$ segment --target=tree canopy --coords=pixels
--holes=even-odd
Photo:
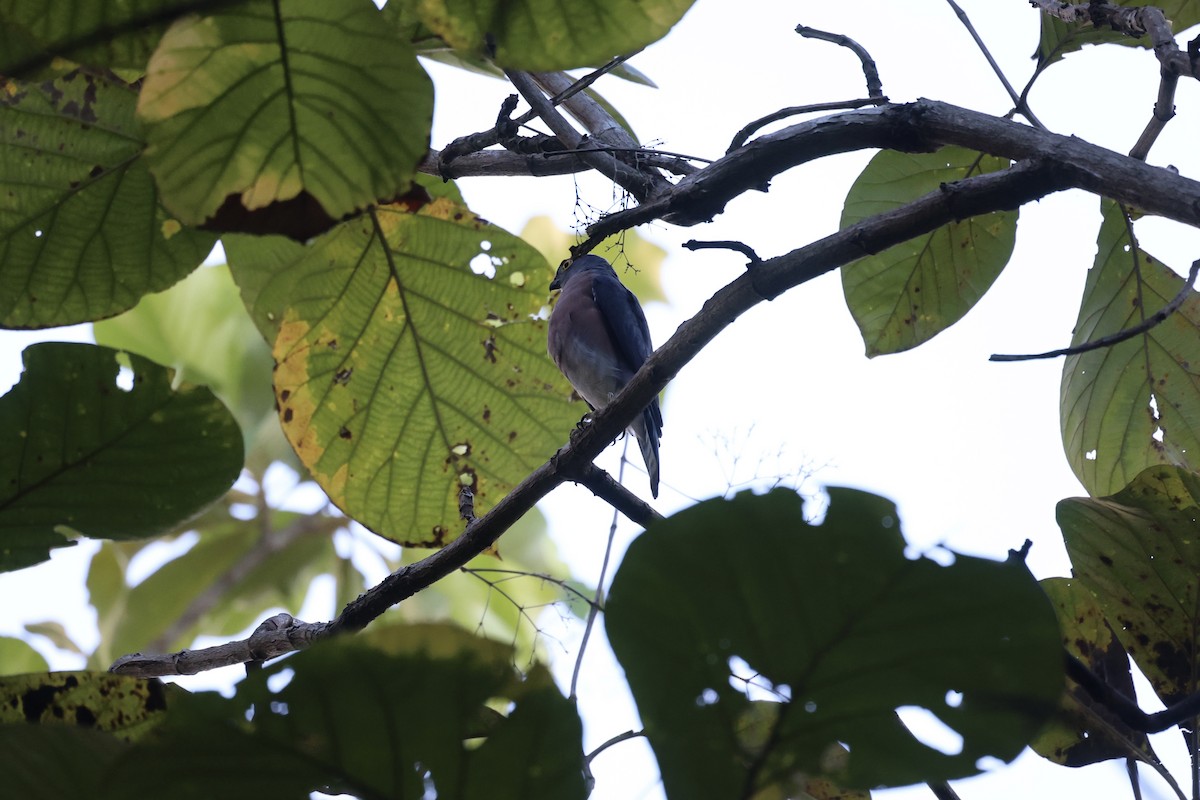
[[[1200,797],[1200,778],[1171,773],[1147,735],[1178,728],[1194,765],[1200,762],[1200,554],[1195,553],[1200,487],[1200,263],[1165,265],[1137,235],[1148,219],[1200,229],[1200,181],[1151,155],[1200,73],[1200,3],[1031,3],[1040,38],[1023,87],[1010,83],[965,11],[949,2],[1011,103],[998,110],[939,99],[889,100],[887,75],[846,14],[843,30],[794,29],[862,69],[862,91],[737,122],[729,149],[706,158],[641,144],[655,120],[628,120],[593,85],[601,76],[653,87],[636,56],[675,28],[692,4],[681,0],[522,2],[371,0],[0,0],[0,328],[25,332],[93,322],[94,344],[43,342],[24,349],[22,378],[0,401],[0,572],[25,570],[84,539],[100,541],[85,578],[101,639],[90,653],[52,623],[27,630],[87,657],[87,670],[55,671],[25,639],[0,636],[0,786],[22,798],[132,795],[584,798],[595,788],[592,760],[633,737],[649,742],[668,798],[865,798],[875,789],[923,784],[936,796],[1027,749],[1071,768],[1120,759],[1149,766],[1179,798]],[[1079,311],[1070,345],[1055,352],[993,355],[995,361],[1061,358],[1061,446],[1086,496],[1063,498],[1056,513],[1072,575],[1036,579],[1024,535],[1013,533],[1005,561],[949,551],[913,553],[895,502],[861,490],[827,486],[823,501],[761,482],[665,516],[594,462],[671,379],[744,314],[835,272],[868,357],[897,355],[953,333],[1015,259],[1021,215],[1043,198],[1070,189],[1094,197],[1096,254],[1079,297],[1055,299]],[[633,266],[619,271],[646,301],[663,297],[650,224],[697,230],[744,198],[766,191],[758,212],[789,222],[769,190],[787,172],[852,153],[871,154],[843,200],[838,228],[771,256],[749,241],[691,240],[691,251],[715,250],[740,269],[667,339],[610,405],[589,415],[545,353],[551,282],[557,262],[593,252]],[[1142,136],[1119,147],[1045,126],[1030,98],[1036,82],[1086,45],[1124,48],[1159,71]],[[580,484],[644,530],[608,575],[612,532],[596,586],[575,579],[549,540],[538,502],[565,482]],[[567,235],[542,219],[507,231],[465,200],[458,183],[562,177],[606,183],[616,199]],[[584,751],[579,659],[601,619],[643,724]],[[431,135],[446,103],[426,70],[436,62],[510,85],[512,95],[482,115],[484,130]],[[539,615],[546,606],[576,616],[581,633],[570,683],[553,680]],[[235,665],[247,673],[225,697],[160,680]],[[330,581],[340,613],[311,623],[295,616],[317,577]],[[320,488],[313,508],[291,506],[272,487],[282,473]],[[747,356],[763,370],[801,371],[786,341]],[[935,747],[903,711],[922,708],[957,740]],[[1132,686],[1140,671],[1166,710],[1142,712]],[[346,551],[350,525],[379,539],[369,554]]]

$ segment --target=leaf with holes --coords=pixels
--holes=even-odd
[[[920,345],[961,319],[988,290],[1008,262],[1014,246],[1017,220],[1016,211],[999,211],[959,221],[843,266],[841,272],[845,300],[862,334],[868,356],[900,352]],[[885,150],[874,157],[855,182],[846,198],[841,220],[842,229],[941,189],[947,183],[1008,168],[1009,161],[957,147],[946,147],[929,154],[909,154]]]
[[[707,798],[749,797],[800,772],[833,780],[848,789],[898,785],[978,774],[980,757],[1015,758],[1055,710],[1063,685],[1060,636],[1053,609],[1026,567],[1015,557],[1003,563],[959,555],[946,567],[926,558],[906,559],[895,506],[882,498],[848,489],[829,489],[830,506],[821,526],[807,523],[799,496],[785,491],[706,501],[652,526],[630,546],[612,585],[605,623],[614,650],[625,671],[670,797]],[[897,708],[926,708],[957,734],[962,744],[935,749],[914,738],[896,719]],[[763,700],[777,708],[766,736],[746,737],[746,722],[761,718]],[[731,530],[748,536],[737,549],[727,547]]]
[[[663,37],[684,15],[695,0],[563,0],[553,3],[524,0],[501,2],[494,0],[425,0],[418,5],[422,21],[454,49],[480,55],[489,55],[502,67],[529,70],[556,70],[602,64],[616,54],[635,52]]]
[[[284,460],[290,467],[299,467],[280,430],[270,378],[273,364],[269,350],[246,311],[226,265],[200,268],[169,290],[146,297],[130,312],[94,324],[96,343],[137,353],[178,370],[176,378],[208,386],[231,409],[244,433],[247,447],[247,467],[259,476],[275,460]]]
[[[137,356],[126,356],[108,348],[80,344],[44,343],[28,347],[23,354],[25,369],[19,384],[0,400],[0,543],[0,570],[19,568],[48,559],[48,548],[67,544],[64,534],[116,539],[142,538],[164,532],[222,495],[237,478],[242,465],[242,441],[236,423],[225,407],[207,389],[185,383],[172,389],[172,372]],[[120,376],[118,359],[128,358],[128,383]]]
[[[134,118],[137,92],[114,78],[101,78],[75,69],[48,82],[28,83],[0,79],[0,190],[8,198],[0,206],[0,328],[44,328],[109,317],[131,307],[145,294],[165,289],[191,272],[212,248],[215,236],[185,228],[159,205],[157,191],[141,154],[144,147],[140,127]]]
[[[1167,705],[1175,703],[1200,690],[1200,541],[1197,537],[1197,516],[1200,511],[1200,475],[1173,467],[1163,466],[1147,468],[1127,488],[1108,498],[1071,498],[1059,502],[1057,516],[1076,575],[1096,596],[1114,633]]]
[[[405,206],[384,207],[344,224],[305,247],[283,238],[227,237],[226,246],[233,273],[256,322],[274,344],[276,396],[284,431],[302,461],[339,509],[374,531],[403,544],[435,546],[448,542],[462,529],[457,500],[463,486],[473,489],[476,515],[481,514],[555,451],[581,414],[567,401],[571,391],[546,354],[544,322],[533,318],[547,302],[550,268],[537,252],[519,239],[480,220],[459,204],[440,197],[411,214]]]
[[[19,675],[0,678],[0,723],[71,724],[110,733],[123,740],[135,741],[163,720],[167,704],[167,689],[160,681],[100,673],[78,671]]]
[[[257,0],[228,8],[212,16],[183,18],[169,29],[149,64],[138,106],[149,144],[146,154],[166,204],[189,225],[209,221],[216,229],[289,233],[301,240],[329,227],[338,219],[381,199],[391,199],[407,190],[416,165],[426,152],[432,112],[432,85],[409,46],[396,38],[371,0],[331,3],[324,0]]]
[[[1191,290],[1181,309],[1149,331],[1116,345],[1065,358],[1060,397],[1060,419],[1065,450],[1071,467],[1091,496],[1115,494],[1147,467],[1161,463],[1196,468],[1200,451],[1200,295]],[[1105,200],[1096,260],[1088,276],[1071,345],[1078,345],[1133,327],[1162,309],[1184,288],[1184,280],[1133,242],[1125,219],[1117,203]]]

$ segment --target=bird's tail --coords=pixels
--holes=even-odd
[[[648,474],[652,496],[657,499],[659,484],[659,438],[661,434],[661,414],[656,401],[643,411],[642,415],[635,421],[631,428],[638,442]]]

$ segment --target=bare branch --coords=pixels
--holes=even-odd
[[[736,251],[746,256],[751,266],[762,262],[762,260],[750,246],[742,242],[725,240],[709,241],[689,240],[681,245],[686,249],[694,251],[705,249],[727,249]]]
[[[944,145],[956,145],[1015,160],[1052,159],[1066,185],[1112,198],[1147,212],[1200,228],[1200,183],[1073,137],[1063,136],[938,101],[920,100],[913,103],[852,111],[803,122],[758,138],[693,175],[684,178],[668,193],[648,203],[604,217],[588,228],[587,240],[572,248],[573,255],[586,253],[611,234],[657,219],[686,227],[713,219],[733,199],[770,181],[774,176],[793,167],[832,154],[872,148],[892,149],[904,152],[930,152]]]
[[[868,97],[882,99],[884,95],[881,82],[876,64],[866,49],[860,44],[846,36],[819,30],[802,25],[798,25],[794,31],[805,38],[811,38],[829,42],[851,50],[860,60],[866,82]]]
[[[790,117],[808,113],[812,113],[859,108],[871,105],[881,105],[890,101],[885,97],[866,98],[843,101],[837,101],[784,108],[753,121],[739,130],[732,140],[726,151],[727,154],[740,147],[756,132],[767,125]]]
[[[1145,333],[1163,322],[1178,310],[1192,293],[1194,284],[1200,272],[1200,258],[1192,263],[1188,276],[1182,288],[1168,304],[1150,317],[1145,319],[1137,325],[1083,344],[1037,354],[1020,355],[994,354],[988,360],[996,362],[1010,362],[1049,359],[1061,356],[1077,355],[1098,349],[1110,347]]]
[[[1045,125],[1040,122],[1029,107],[1024,94],[1018,94],[1003,72],[976,30],[965,12],[954,0],[946,0],[949,5],[975,42],[977,46],[1013,101],[1015,109],[1037,128],[1045,129]]]
[[[637,170],[610,154],[581,148],[584,138],[550,103],[529,73],[509,69],[505,74],[521,94],[568,150],[572,151],[585,163],[627,190],[641,203],[661,193],[669,185],[660,174],[655,181],[648,173]]]

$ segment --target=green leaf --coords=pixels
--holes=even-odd
[[[956,554],[952,566],[906,558],[895,507],[882,498],[846,489],[830,489],[830,508],[821,526],[807,524],[799,497],[786,491],[707,501],[652,526],[630,546],[611,588],[605,623],[613,649],[622,665],[659,763],[669,797],[738,798],[789,779],[797,771],[834,780],[846,788],[890,786],[975,775],[980,757],[1015,758],[1054,710],[1064,685],[1058,626],[1046,597],[1023,564],[1014,558],[1005,564]],[[921,743],[899,724],[894,710],[908,705],[926,708],[963,737],[961,752],[944,754]],[[749,739],[740,729],[757,711],[753,700],[772,700],[778,710],[767,738]],[[737,548],[728,547],[734,531],[741,537]],[[850,751],[840,759],[840,742]]]
[[[955,222],[842,267],[841,276],[847,304],[861,332],[868,357],[907,350],[924,343],[962,318],[991,286],[1009,260],[1014,246],[1018,212],[1003,210]],[[855,182],[846,199],[841,220],[842,229],[941,189],[946,183],[1006,169],[1010,161],[955,147],[946,147],[929,154],[910,154],[884,150],[874,157]]]
[[[1091,496],[1115,494],[1147,467],[1161,463],[1195,468],[1200,450],[1200,295],[1192,290],[1179,310],[1147,332],[1117,345],[1065,358],[1059,407],[1065,452],[1074,472]],[[1119,205],[1106,199],[1095,262],[1087,278],[1072,345],[1078,345],[1133,327],[1163,308],[1185,286],[1182,278],[1134,243]]]
[[[4,777],[5,795],[23,800],[69,800],[98,796],[105,772],[116,759],[131,747],[115,737],[100,731],[63,725],[35,725],[17,723],[0,725],[0,772]]]
[[[1032,749],[1044,757],[1064,766],[1078,767],[1116,758],[1136,758],[1152,764],[1158,761],[1146,735],[1133,730],[1073,681],[1068,681],[1058,713],[1031,744]],[[1064,578],[1050,578],[1040,582],[1055,608],[1062,631],[1063,647],[1087,666],[1118,693],[1132,699],[1135,693],[1128,655],[1107,623],[1103,610],[1083,581]]]
[[[332,3],[325,0],[260,0],[232,7],[214,16],[184,18],[170,28],[150,62],[137,110],[147,127],[147,156],[166,204],[190,225],[212,218],[216,228],[269,232],[284,229],[295,220],[273,220],[272,213],[291,218],[312,213],[333,220],[406,191],[416,165],[427,151],[432,108],[432,86],[409,46],[393,36],[371,0]]]
[[[1168,706],[1200,690],[1200,543],[1196,536],[1196,519],[1200,506],[1200,475],[1173,467],[1152,467],[1139,474],[1129,486],[1109,498],[1070,498],[1059,502],[1057,516],[1076,575],[1094,593],[1118,639]]]
[[[24,628],[27,633],[44,637],[50,641],[56,648],[78,655],[85,655],[82,649],[74,641],[67,632],[62,623],[53,621],[26,624]]]
[[[406,545],[442,545],[462,530],[456,499],[462,486],[473,487],[477,514],[482,514],[559,447],[580,413],[567,402],[570,390],[545,353],[545,323],[531,318],[547,303],[550,268],[528,245],[450,201],[438,198],[413,215],[400,207],[379,208],[303,246],[282,238],[227,237],[226,246],[233,272],[256,322],[275,342],[275,388],[284,431],[303,463],[337,506],[368,528]],[[492,278],[473,273],[471,265],[495,270]]]
[[[332,540],[332,531],[346,520],[274,511],[266,534],[259,519],[238,520],[231,517],[200,530],[200,541],[185,553],[169,561],[128,591],[120,614],[105,641],[110,652],[121,654],[142,650],[169,651],[188,646],[199,633],[217,636],[235,635],[261,617],[263,608],[280,607],[297,615],[312,580],[318,575],[335,570],[338,559]],[[219,597],[204,603],[202,614],[185,616],[201,596],[219,590]]]
[[[47,662],[41,654],[27,643],[14,637],[0,636],[0,675],[14,675],[24,673],[43,672],[49,669]],[[0,719],[4,710],[0,709]]]
[[[183,383],[172,391],[170,371],[137,356],[124,356],[108,348],[77,344],[45,343],[28,347],[23,354],[25,369],[20,382],[0,400],[0,491],[0,569],[14,569],[46,559],[50,538],[67,531],[97,538],[132,539],[159,534],[218,498],[236,480],[242,465],[242,441],[235,421],[222,404],[206,389]],[[121,358],[128,358],[130,384],[124,389],[119,370]]]
[[[119,2],[79,2],[75,0],[0,0],[0,74],[21,75],[28,67],[43,64],[56,55],[93,66],[140,73],[166,27],[174,16],[196,6],[195,0],[123,0]]]
[[[199,269],[166,292],[145,297],[134,309],[113,319],[96,323],[94,330],[97,344],[134,352],[177,370],[176,379],[206,385],[230,408],[246,436],[248,466],[258,475],[273,461],[280,460],[299,466],[279,427],[270,375],[274,364],[269,350],[246,311],[226,265]]]
[[[101,673],[76,671],[0,677],[0,723],[22,722],[48,724],[66,724],[108,732],[125,741],[135,741],[162,720],[167,704],[165,685],[156,679],[148,680]]]
[[[1068,23],[1046,14],[1041,14],[1041,37],[1034,57],[1041,69],[1059,60],[1069,53],[1082,49],[1084,45],[1110,43],[1148,48],[1152,45],[1148,37],[1133,38],[1107,28],[1097,29],[1087,20]],[[1200,22],[1200,2],[1196,0],[1156,0],[1152,5],[1160,9],[1172,24],[1172,29],[1176,34]],[[1128,7],[1145,6],[1144,0],[1112,0],[1114,5]]]
[[[171,709],[169,723],[155,740],[133,750],[108,779],[125,796],[172,796],[186,788],[188,797],[261,798],[266,785],[272,797],[300,798],[315,790],[411,800],[429,796],[427,787],[441,797],[459,797],[469,800],[570,800],[587,796],[583,786],[580,722],[571,704],[558,692],[548,672],[539,666],[522,677],[512,667],[509,649],[446,626],[376,628],[356,639],[324,643],[246,679],[233,699],[196,697]],[[494,721],[480,740],[481,718]],[[489,712],[495,706],[506,710],[501,717]]]
[[[496,0],[421,0],[418,7],[422,19],[429,28],[457,50],[491,55],[489,41],[494,45],[494,61],[502,67],[526,70],[557,70],[600,64],[619,54],[634,52],[662,38],[683,16],[694,0],[562,0],[552,3],[530,0],[503,2]]]
[[[185,229],[159,206],[156,188],[142,159],[143,141],[134,114],[137,92],[114,78],[101,78],[75,69],[52,81],[26,84],[14,80],[0,81],[0,181],[0,191],[8,197],[0,207],[0,328],[40,328],[64,325],[111,316],[132,307],[144,294],[167,288],[192,271],[210,251],[216,238],[209,234]]]

